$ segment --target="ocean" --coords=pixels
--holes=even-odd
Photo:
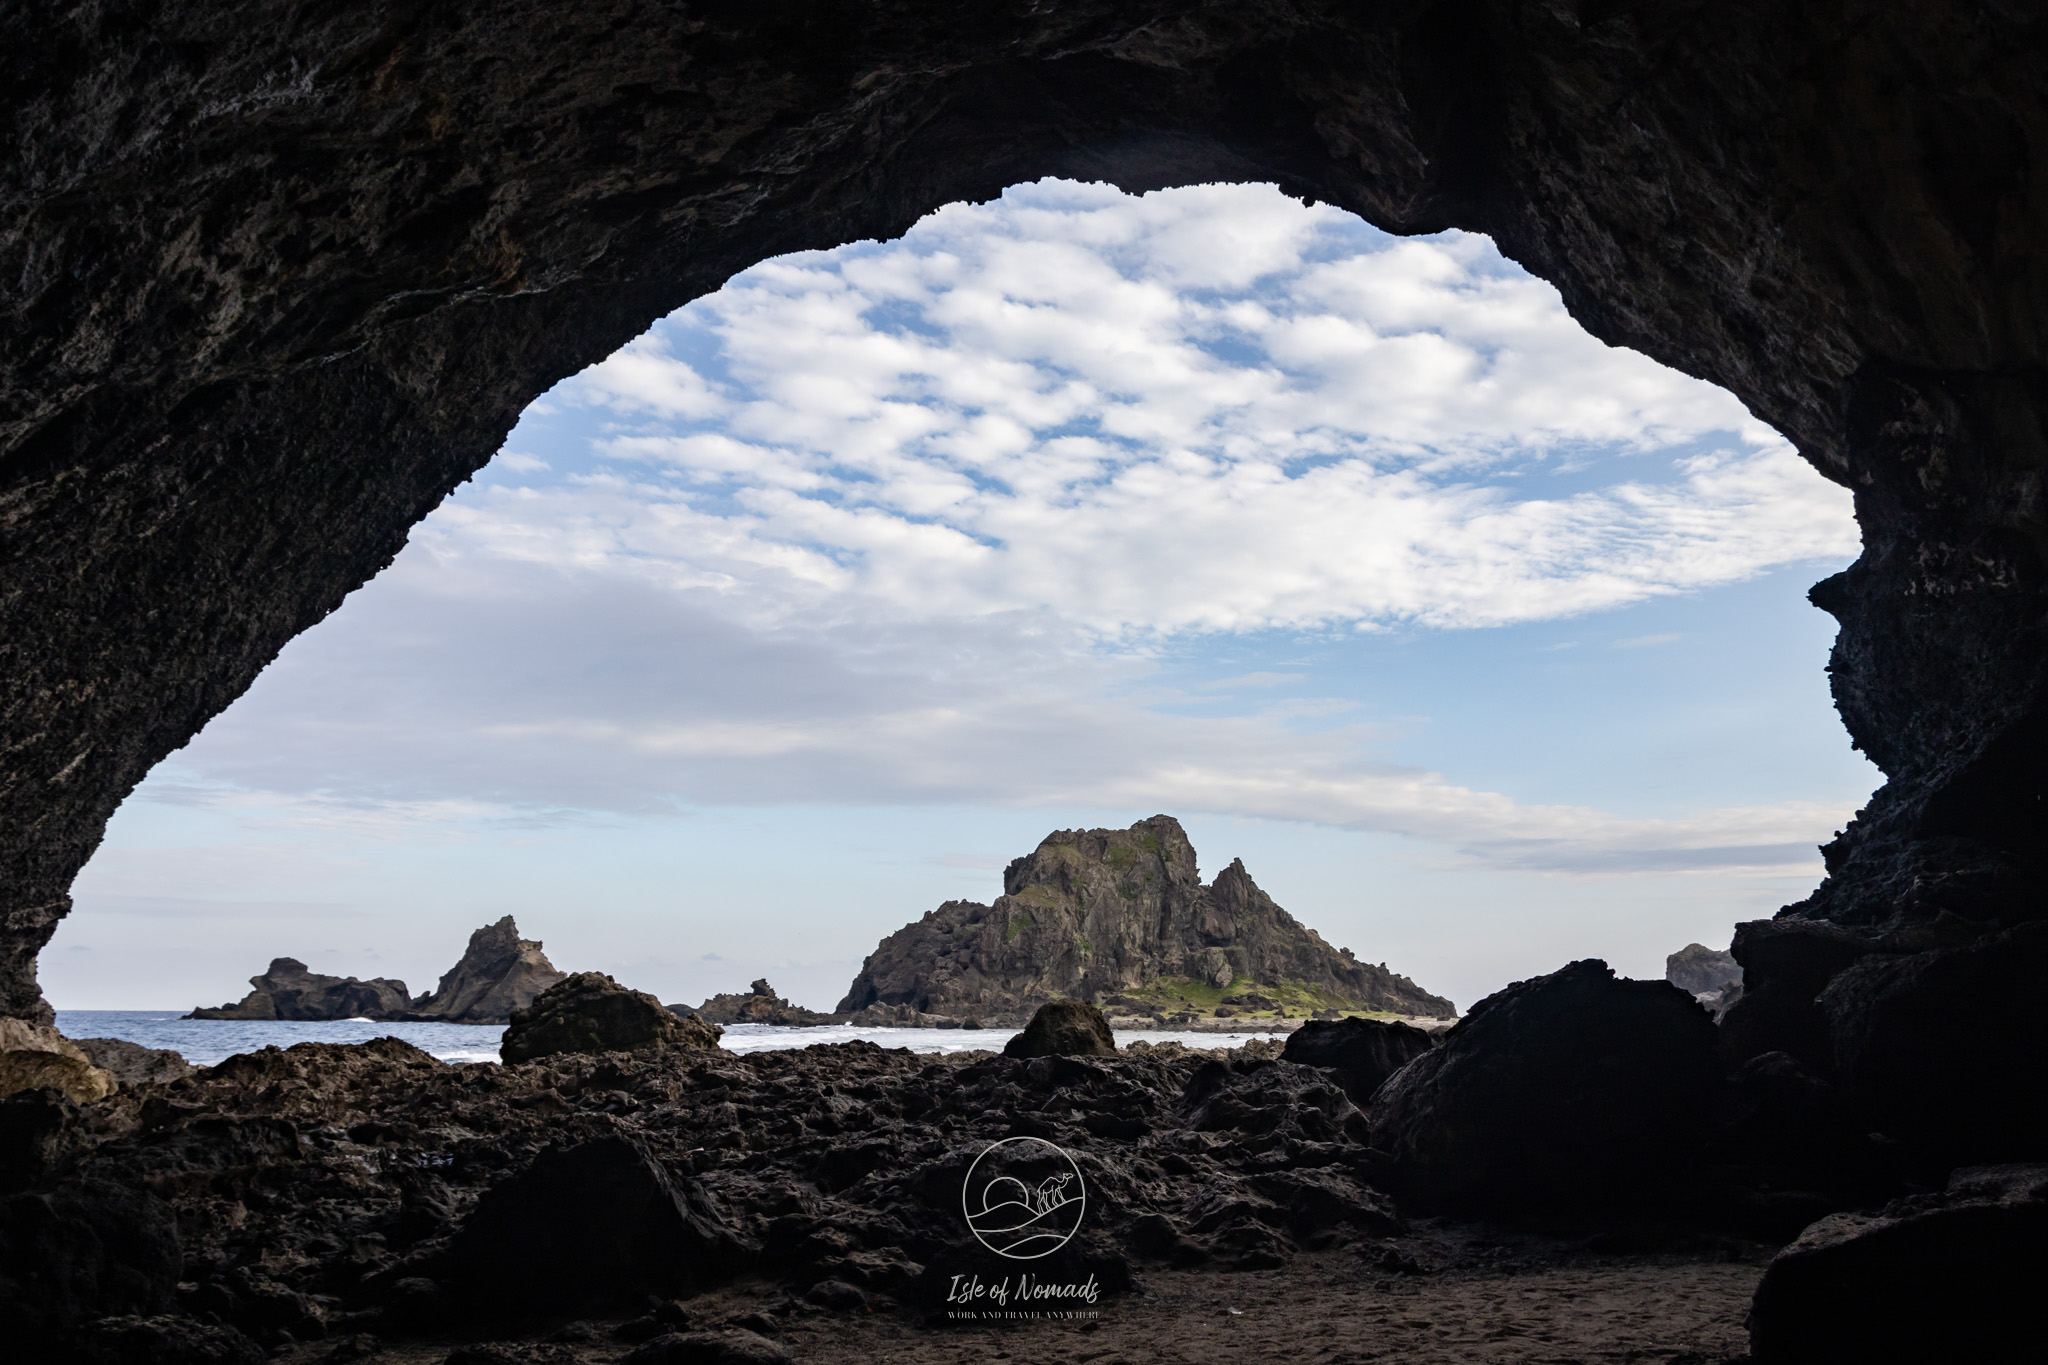
[[[175,1011],[59,1010],[55,1012],[58,1030],[70,1038],[111,1037],[178,1052],[194,1065],[211,1066],[230,1056],[270,1046],[286,1047],[302,1042],[358,1043],[385,1036],[397,1037],[447,1062],[497,1063],[503,1026],[432,1023],[380,1023],[364,1019],[326,1022],[185,1020]],[[920,1053],[940,1054],[982,1049],[999,1050],[1012,1035],[1011,1030],[942,1030],[843,1026],[791,1027],[743,1024],[726,1026],[722,1047],[741,1053],[861,1040]],[[1178,1042],[1193,1048],[1234,1048],[1250,1040],[1275,1036],[1264,1033],[1198,1033],[1179,1031],[1117,1031],[1118,1046],[1133,1042]]]

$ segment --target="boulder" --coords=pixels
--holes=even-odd
[[[89,1103],[103,1098],[117,1089],[114,1076],[94,1065],[86,1053],[51,1027],[20,1019],[0,1018],[0,1097],[45,1089],[54,1090],[75,1103]]]
[[[527,1170],[487,1191],[456,1236],[448,1252],[449,1279],[459,1300],[480,1311],[585,1313],[636,1304],[647,1296],[686,1292],[733,1277],[745,1264],[747,1248],[730,1232],[716,1203],[689,1178],[673,1176],[639,1139],[620,1135],[544,1150]]]
[[[710,997],[695,1011],[678,1009],[677,1013],[692,1013],[709,1023],[721,1025],[747,1023],[787,1026],[816,1026],[835,1022],[835,1016],[818,1013],[795,1005],[777,995],[764,977],[753,982],[747,994],[721,994]]]
[[[1879,1214],[1838,1213],[1816,1222],[1774,1258],[1758,1286],[1749,1318],[1751,1354],[1757,1365],[1879,1365],[1951,1361],[1989,1364],[2038,1360],[2042,1349],[2041,1287],[2048,1282],[2048,1166],[1965,1168],[1952,1174],[1945,1193],[1898,1200]]]
[[[0,1051],[0,1097],[41,1089],[53,1090],[78,1103],[88,1103],[103,1098],[117,1089],[114,1080],[107,1072],[74,1055],[40,1050]]]
[[[1346,1018],[1333,1021],[1310,1020],[1289,1036],[1280,1058],[1284,1061],[1331,1070],[1353,1103],[1363,1107],[1386,1079],[1434,1046],[1432,1034],[1402,1022]]]
[[[1696,996],[1712,994],[1717,996],[1732,984],[1739,985],[1743,979],[1743,968],[1729,952],[1710,949],[1696,942],[1667,957],[1665,980]]]
[[[696,1050],[715,1048],[723,1030],[693,1018],[685,1018],[664,1007],[654,996],[621,986],[606,974],[589,972],[573,974],[540,994],[531,1006],[514,1014],[500,1044],[501,1059],[511,1064],[563,1053],[645,1052],[669,1049]]]
[[[1058,1000],[1041,1006],[1023,1030],[1008,1041],[1003,1050],[1003,1056],[1017,1058],[1112,1055],[1116,1050],[1114,1036],[1106,1017],[1093,1005],[1077,1000]]]
[[[1393,1156],[1392,1176],[1402,1194],[1424,1207],[1475,1214],[1594,1213],[1660,1205],[1704,1145],[1724,1087],[1712,1019],[1690,995],[1667,982],[1618,979],[1604,962],[1589,958],[1542,977],[1516,983],[1478,1003],[1432,1048],[1382,1084],[1368,1112],[1375,1145]]]
[[[541,942],[520,939],[514,918],[508,914],[495,923],[474,931],[459,962],[441,977],[436,990],[411,1003],[411,1014],[422,1019],[475,1024],[506,1024],[513,1013],[529,1006],[544,991],[566,977],[543,954]]]
[[[75,1039],[76,1045],[94,1065],[110,1074],[122,1088],[137,1088],[149,1085],[169,1083],[192,1075],[195,1070],[177,1051],[166,1049],[152,1049],[130,1041],[111,1038]]]
[[[213,1008],[197,1007],[185,1018],[220,1020],[291,1020],[322,1021],[358,1018],[380,1019],[406,1016],[412,1004],[403,980],[377,978],[366,981],[313,973],[297,958],[274,958],[265,973],[249,979],[253,990],[239,1002]]]

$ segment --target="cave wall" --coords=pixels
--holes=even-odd
[[[412,525],[490,457],[526,402],[751,263],[777,253],[897,234],[936,206],[1049,174],[1111,181],[1132,190],[1219,179],[1273,181],[1399,233],[1474,228],[1557,287],[1588,330],[1731,389],[1855,496],[1866,553],[1815,595],[1843,624],[1831,671],[1844,720],[1890,781],[1829,853],[1830,880],[1790,914],[1879,932],[1946,919],[1987,927],[2040,915],[2047,736],[2043,626],[2048,304],[2048,69],[2038,8],[2027,4],[1341,0],[1072,0],[623,0],[372,3],[21,0],[0,14],[0,1014],[47,1018],[33,968],[113,810],[147,771],[236,698],[282,646],[391,561]]]

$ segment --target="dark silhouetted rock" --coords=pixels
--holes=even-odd
[[[449,1279],[459,1299],[471,1308],[492,1311],[594,1312],[728,1280],[745,1267],[744,1248],[725,1223],[717,1206],[691,1179],[674,1177],[637,1138],[617,1136],[544,1151],[527,1170],[488,1191],[462,1226],[448,1252]]]
[[[98,1181],[45,1193],[19,1193],[0,1201],[0,1339],[29,1359],[51,1359],[50,1343],[68,1330],[92,1319],[113,1315],[154,1316],[171,1307],[183,1262],[175,1216],[170,1206],[144,1191]]]
[[[1818,1007],[1827,1023],[1834,1077],[1864,1126],[1919,1149],[1937,1166],[2019,1160],[2048,1160],[2048,951],[2048,923],[2036,921],[1962,946],[1905,955],[1865,957],[1836,976],[1819,996]]]
[[[1479,1213],[1607,1210],[1653,1204],[1665,1197],[1704,1145],[1723,1093],[1713,1020],[1691,996],[1666,982],[1617,979],[1604,962],[1584,959],[1549,975],[1517,983],[1476,1004],[1433,1050],[1418,1057],[1381,1087],[1368,1111],[1375,1145],[1393,1155],[1399,1191],[1426,1208]]]
[[[786,1026],[815,1026],[835,1022],[835,1016],[815,1012],[795,1005],[777,995],[764,977],[753,982],[748,994],[721,994],[710,997],[695,1011],[678,1010],[679,1013],[692,1013],[709,1023],[721,1025],[747,1023]]]
[[[667,1334],[641,1345],[625,1358],[628,1365],[792,1365],[794,1358],[787,1348],[752,1331],[732,1328],[719,1331],[703,1331]]]
[[[1731,951],[1743,969],[1743,992],[1721,1019],[1721,1045],[1731,1063],[1738,1064],[1765,1053],[1784,1051],[1825,1075],[1833,1073],[1833,1053],[1826,1020],[1816,1000],[1836,975],[1861,959],[1886,948],[1882,937],[1865,931],[1812,920],[1780,919],[1738,924]]]
[[[1332,947],[1271,900],[1235,860],[1207,887],[1200,880],[1195,853],[1178,821],[1160,814],[1124,830],[1059,831],[1049,835],[1031,855],[1013,861],[1004,874],[1005,893],[992,906],[954,900],[886,938],[866,961],[836,1011],[847,1016],[880,1004],[957,1018],[1016,1019],[1050,999],[1117,997],[1129,1008],[1188,1000],[1234,984],[1241,994],[1258,994],[1269,1010],[1291,997],[1306,1011],[1335,1008],[1449,1017],[1455,1007],[1403,977]]]
[[[1363,1106],[1386,1079],[1415,1058],[1428,1052],[1435,1043],[1431,1034],[1402,1022],[1347,1018],[1334,1021],[1308,1021],[1288,1037],[1281,1055],[1285,1061],[1334,1071],[1342,1088],[1355,1104]]]
[[[621,986],[606,974],[588,972],[571,975],[542,993],[530,1007],[515,1014],[500,1043],[501,1060],[512,1064],[563,1053],[642,1052],[669,1049],[715,1049],[722,1030],[699,1020],[680,1016],[663,1006],[654,996]]]
[[[1758,1286],[1749,1320],[1752,1358],[1760,1365],[1921,1365],[1933,1362],[2003,1363],[2039,1361],[2043,1342],[2042,1286],[2048,1283],[2048,1166],[2012,1166],[1957,1170],[1944,1193],[1898,1200],[1878,1215],[1841,1213],[1819,1220],[1775,1257]]]
[[[1059,1000],[1040,1006],[1024,1030],[1006,1042],[1002,1055],[1015,1058],[1112,1055],[1116,1050],[1114,1036],[1106,1017],[1092,1005],[1076,1000]]]
[[[109,1038],[74,1039],[77,1046],[96,1066],[112,1075],[121,1086],[131,1088],[172,1082],[190,1076],[195,1069],[175,1050],[153,1049],[125,1040]]]
[[[1694,943],[1667,957],[1665,980],[1696,996],[1712,994],[1717,996],[1731,984],[1741,984],[1744,970],[1731,954]]]
[[[459,962],[441,977],[436,990],[411,1003],[410,1012],[423,1019],[479,1024],[507,1023],[514,1012],[526,1008],[545,990],[563,980],[566,974],[556,969],[543,954],[541,942],[520,939],[513,916],[507,915],[497,922],[474,931]]]
[[[266,972],[250,979],[253,990],[239,1002],[215,1008],[195,1008],[186,1019],[326,1021],[363,1017],[375,1019],[403,1017],[412,1005],[404,981],[382,978],[367,981],[311,973],[302,962],[288,957],[274,958]]]

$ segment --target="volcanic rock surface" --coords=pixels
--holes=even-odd
[[[436,990],[411,1003],[410,1014],[421,1019],[480,1024],[507,1023],[514,1012],[530,1006],[540,993],[566,978],[544,955],[541,942],[520,939],[514,917],[507,915],[497,922],[474,931],[459,962],[441,977]]]
[[[313,973],[297,958],[274,958],[265,972],[249,980],[254,989],[239,1002],[212,1008],[197,1007],[185,1018],[217,1020],[334,1020],[356,1018],[401,1018],[410,1012],[411,1002],[404,981],[379,977],[368,981]]]
[[[715,1047],[723,1030],[697,1019],[676,1015],[652,995],[622,986],[606,974],[587,972],[570,975],[541,994],[530,1007],[515,1013],[500,1042],[500,1056],[509,1064],[562,1054],[621,1052],[697,1051]]]
[[[837,1010],[844,1015],[880,1004],[940,1015],[1023,1022],[1036,1007],[1052,999],[1113,1000],[1121,1007],[1186,1008],[1266,989],[1265,1009],[1291,1000],[1298,1011],[1335,1008],[1450,1017],[1452,1003],[1423,991],[1407,979],[1333,948],[1270,900],[1235,860],[1207,887],[1200,882],[1195,853],[1178,821],[1160,814],[1124,830],[1059,831],[1048,836],[1032,854],[1011,862],[994,906],[953,900],[887,938],[866,961]]]
[[[736,1056],[715,1047],[554,1054],[526,1063],[448,1066],[392,1038],[359,1045],[306,1044],[237,1056],[186,1079],[56,1110],[41,1186],[15,1216],[19,1239],[54,1236],[42,1208],[102,1188],[127,1190],[140,1226],[181,1229],[168,1263],[117,1285],[96,1270],[22,1329],[46,1335],[106,1314],[162,1312],[168,1305],[193,1318],[218,1321],[263,1344],[369,1331],[400,1337],[465,1321],[480,1308],[501,1324],[547,1311],[581,1313],[625,1290],[665,1293],[754,1276],[800,1296],[826,1280],[856,1287],[879,1306],[942,1307],[944,1277],[985,1257],[959,1220],[962,1180],[983,1147],[1018,1133],[1044,1137],[1074,1154],[1090,1189],[1090,1212],[1071,1255],[1114,1294],[1145,1264],[1281,1265],[1305,1249],[1400,1233],[1393,1206],[1369,1184],[1374,1163],[1358,1111],[1323,1071],[1285,1063],[1140,1047],[1098,1057],[919,1056],[858,1043]],[[80,1246],[36,1272],[58,1279],[113,1253]],[[509,1317],[505,1292],[517,1284],[530,1300]],[[579,1252],[610,1271],[591,1274],[573,1264]]]
[[[708,1023],[723,1025],[743,1023],[754,1023],[785,1026],[814,1026],[835,1022],[835,1016],[818,1013],[793,1004],[777,995],[764,977],[752,983],[749,992],[713,995],[693,1012],[674,1007],[680,1013],[693,1013]]]

